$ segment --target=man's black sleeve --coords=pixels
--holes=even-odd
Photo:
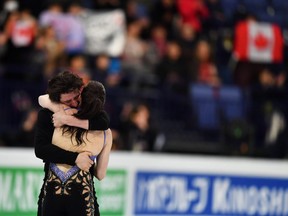
[[[107,130],[109,128],[109,124],[110,122],[108,114],[104,111],[102,111],[98,113],[94,118],[90,119],[89,120],[89,130]]]
[[[34,149],[36,157],[37,157],[43,160],[44,162],[61,163],[72,165],[75,165],[75,162],[78,155],[78,153],[67,151],[60,148],[55,145],[52,144],[52,138],[54,130],[54,127],[51,120],[52,119],[52,115],[53,113],[47,109],[41,109],[38,114],[38,118],[36,128],[34,140]]]

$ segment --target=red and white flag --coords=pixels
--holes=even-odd
[[[245,60],[253,62],[269,63],[280,62],[283,60],[283,39],[281,30],[279,26],[275,24],[256,22],[247,21],[243,21],[236,25],[235,33],[234,56],[239,60]]]

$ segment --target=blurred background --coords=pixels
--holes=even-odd
[[[48,80],[57,73],[68,69],[82,77],[85,83],[91,80],[101,81],[106,88],[107,94],[106,109],[109,115],[114,138],[114,151],[128,151],[212,155],[286,159],[288,155],[287,132],[288,85],[287,80],[288,2],[281,0],[118,0],[44,0],[40,1],[26,0],[5,0],[1,2],[0,23],[0,145],[6,147],[23,147],[32,148],[35,123],[39,106],[37,100],[38,96],[45,93]]]

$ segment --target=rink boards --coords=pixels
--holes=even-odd
[[[100,182],[95,183],[101,215],[114,216],[183,215],[282,215],[288,215],[288,160],[266,160],[241,158],[216,157],[197,155],[156,154],[123,152],[112,152],[110,159],[108,172],[106,178]],[[32,149],[0,148],[0,216],[32,216],[36,213],[38,195],[43,179],[43,162],[36,158]]]

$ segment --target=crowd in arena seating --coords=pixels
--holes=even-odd
[[[68,70],[79,75],[86,83],[90,80],[97,80],[103,83],[107,92],[106,109],[110,116],[114,139],[114,150],[161,152],[202,153],[272,158],[288,158],[287,128],[288,120],[288,101],[287,58],[288,2],[281,0],[129,0],[45,0],[41,1],[23,0],[5,0],[2,4],[0,15],[0,84],[1,88],[0,127],[0,145],[14,147],[32,147],[34,128],[39,107],[37,97],[45,92],[48,80],[60,71]]]

